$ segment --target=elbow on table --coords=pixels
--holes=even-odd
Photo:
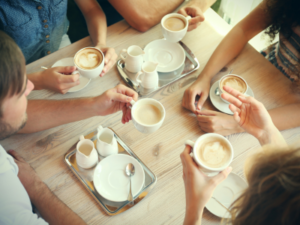
[[[128,21],[129,24],[135,29],[141,32],[145,32],[147,31],[155,25],[156,25],[157,22],[152,18],[147,16],[139,16],[138,18],[133,20],[134,21]]]

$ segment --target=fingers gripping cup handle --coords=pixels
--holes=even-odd
[[[190,19],[192,19],[192,17],[190,16],[186,16],[188,17],[185,17],[188,23],[189,23]]]
[[[185,145],[188,145],[192,147],[193,148],[194,148],[195,142],[194,142],[190,140],[186,140],[185,143]],[[193,149],[192,152],[190,154],[194,159]]]
[[[133,108],[132,107],[136,102],[132,99],[130,102],[131,106],[129,106],[129,108]]]

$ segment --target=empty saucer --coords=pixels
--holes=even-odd
[[[80,84],[69,89],[68,92],[76,92],[83,89],[84,88],[88,85],[91,80],[91,79],[84,77],[80,75],[79,82],[80,80]],[[72,57],[68,57],[70,58],[64,58],[60,60],[59,60],[52,65],[52,69],[53,67],[64,66],[75,66],[74,63],[74,58]]]
[[[213,196],[208,202],[205,207],[213,214],[219,217],[224,218],[229,218],[231,217],[227,210],[223,207],[229,208],[232,203],[238,198],[247,187],[248,186],[246,182],[240,177],[236,174],[234,173],[230,173],[226,179],[223,182],[218,185],[214,191]]]
[[[215,91],[218,87],[219,83],[219,80],[218,80],[211,86],[209,95],[212,103],[218,110],[227,114],[233,115],[232,111],[229,108],[229,104],[225,103],[218,94],[217,96],[215,92]],[[253,97],[254,97],[254,94],[249,85],[246,94]]]
[[[128,155],[122,154],[118,154],[114,155],[111,155],[101,160],[96,167],[94,173],[94,177],[93,181],[95,188],[100,195],[106,199],[110,201],[117,202],[122,202],[127,200],[129,192],[129,187],[130,181],[129,177],[125,173],[125,167],[130,163],[134,164],[135,170],[135,174],[131,177],[132,187],[132,193],[134,197],[139,194],[144,184],[145,174],[143,169],[140,163],[134,158]]]
[[[166,73],[174,71],[178,69],[182,66],[185,61],[186,55],[185,57],[185,52],[181,45],[177,43],[173,43],[163,39],[159,40],[155,40],[147,44],[143,51],[145,51],[144,60],[147,61],[157,62],[158,64],[157,71],[160,72]]]

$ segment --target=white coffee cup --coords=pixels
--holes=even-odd
[[[152,89],[157,87],[159,79],[158,74],[156,68],[157,70],[158,63],[150,62],[144,62],[142,66],[142,67],[141,71],[136,74],[136,81],[141,84],[142,87],[148,89]]]
[[[191,155],[194,159],[194,160],[200,167],[203,172],[209,176],[213,176],[218,174],[220,172],[227,168],[233,160],[234,152],[233,148],[230,142],[224,137],[218,134],[210,133],[208,133],[201,136],[194,142],[190,140],[186,140],[185,144],[190,146],[193,148],[192,151]],[[217,168],[213,168],[203,164],[203,162],[201,162],[196,151],[198,151],[202,141],[208,138],[213,138],[220,139],[225,142],[230,150],[230,156],[228,161],[221,166]]]
[[[245,79],[240,76],[239,76],[235,74],[228,74],[224,76],[219,80],[218,88],[219,88],[220,97],[225,103],[230,104],[230,103],[221,97],[222,93],[226,92],[222,89],[221,84],[223,80],[229,77],[237,77],[237,78],[242,80],[245,84],[246,86],[245,91],[241,94],[248,95],[246,94],[249,88],[249,87]]]
[[[76,160],[78,165],[83,168],[86,169],[90,168],[96,165],[98,161],[98,154],[94,146],[94,142],[89,139],[85,139],[83,135],[80,136],[80,141],[77,143],[76,148],[77,149],[76,154]]]
[[[83,48],[78,51],[77,52],[74,57],[74,63],[76,66],[80,74],[81,75],[87,78],[92,79],[97,77],[100,76],[101,73],[103,69],[104,65],[104,56],[103,52],[99,49],[94,47],[87,47]],[[78,54],[79,53],[85,49],[93,49],[99,52],[102,56],[102,62],[96,67],[92,69],[84,69],[80,67],[80,66],[76,64],[76,60],[75,59]]]
[[[143,55],[146,53],[138,46],[134,45],[129,47],[127,48],[129,49],[123,49],[120,54],[120,56],[125,63],[125,69],[130,72],[132,73],[136,73],[140,71],[142,66],[143,60]]]
[[[131,111],[131,115],[133,123],[136,129],[143,133],[152,133],[159,129],[163,123],[166,114],[164,106],[158,101],[154,99],[150,98],[143,98],[145,99],[141,99],[136,102],[133,100],[130,102],[132,106]],[[159,113],[159,117],[156,122],[152,124],[148,124],[144,123],[138,118],[136,118],[141,116],[146,117],[145,113],[140,114],[136,114],[140,108],[145,106],[147,105],[151,105],[155,107]]]
[[[187,31],[189,24],[189,20],[192,18],[189,16],[186,17],[180,14],[176,13],[172,13],[164,16],[161,21],[162,32],[164,37],[167,41],[174,42],[178,42],[183,39],[183,38],[187,32]],[[169,30],[171,29],[166,28],[164,24],[167,19],[172,18],[170,17],[175,17],[179,18],[185,22],[185,27],[181,30],[175,31]]]

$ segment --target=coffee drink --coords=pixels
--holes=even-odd
[[[196,153],[198,158],[202,164],[208,167],[213,168],[217,168],[221,167],[225,165],[230,161],[231,157],[231,149],[229,145],[223,140],[221,138],[215,137],[209,137],[200,141],[196,150]]]
[[[171,18],[167,18],[164,22],[164,24],[165,28],[171,31],[179,31],[184,29],[186,25],[185,21],[178,17],[169,17]]]
[[[152,125],[156,124],[160,122],[163,116],[163,115],[160,109],[154,105],[153,104],[145,103],[141,103],[137,105],[137,106],[134,110],[133,115],[137,122],[138,122],[145,125]]]
[[[94,48],[84,48],[76,54],[74,59],[76,66],[80,67],[81,69],[90,70],[96,68],[102,63],[103,59],[102,53],[96,49]]]
[[[244,94],[247,90],[247,85],[245,81],[239,77],[238,76],[234,76],[228,75],[230,76],[227,76],[221,80],[220,86],[222,90],[223,92],[224,90],[223,88],[225,85],[230,87]]]

